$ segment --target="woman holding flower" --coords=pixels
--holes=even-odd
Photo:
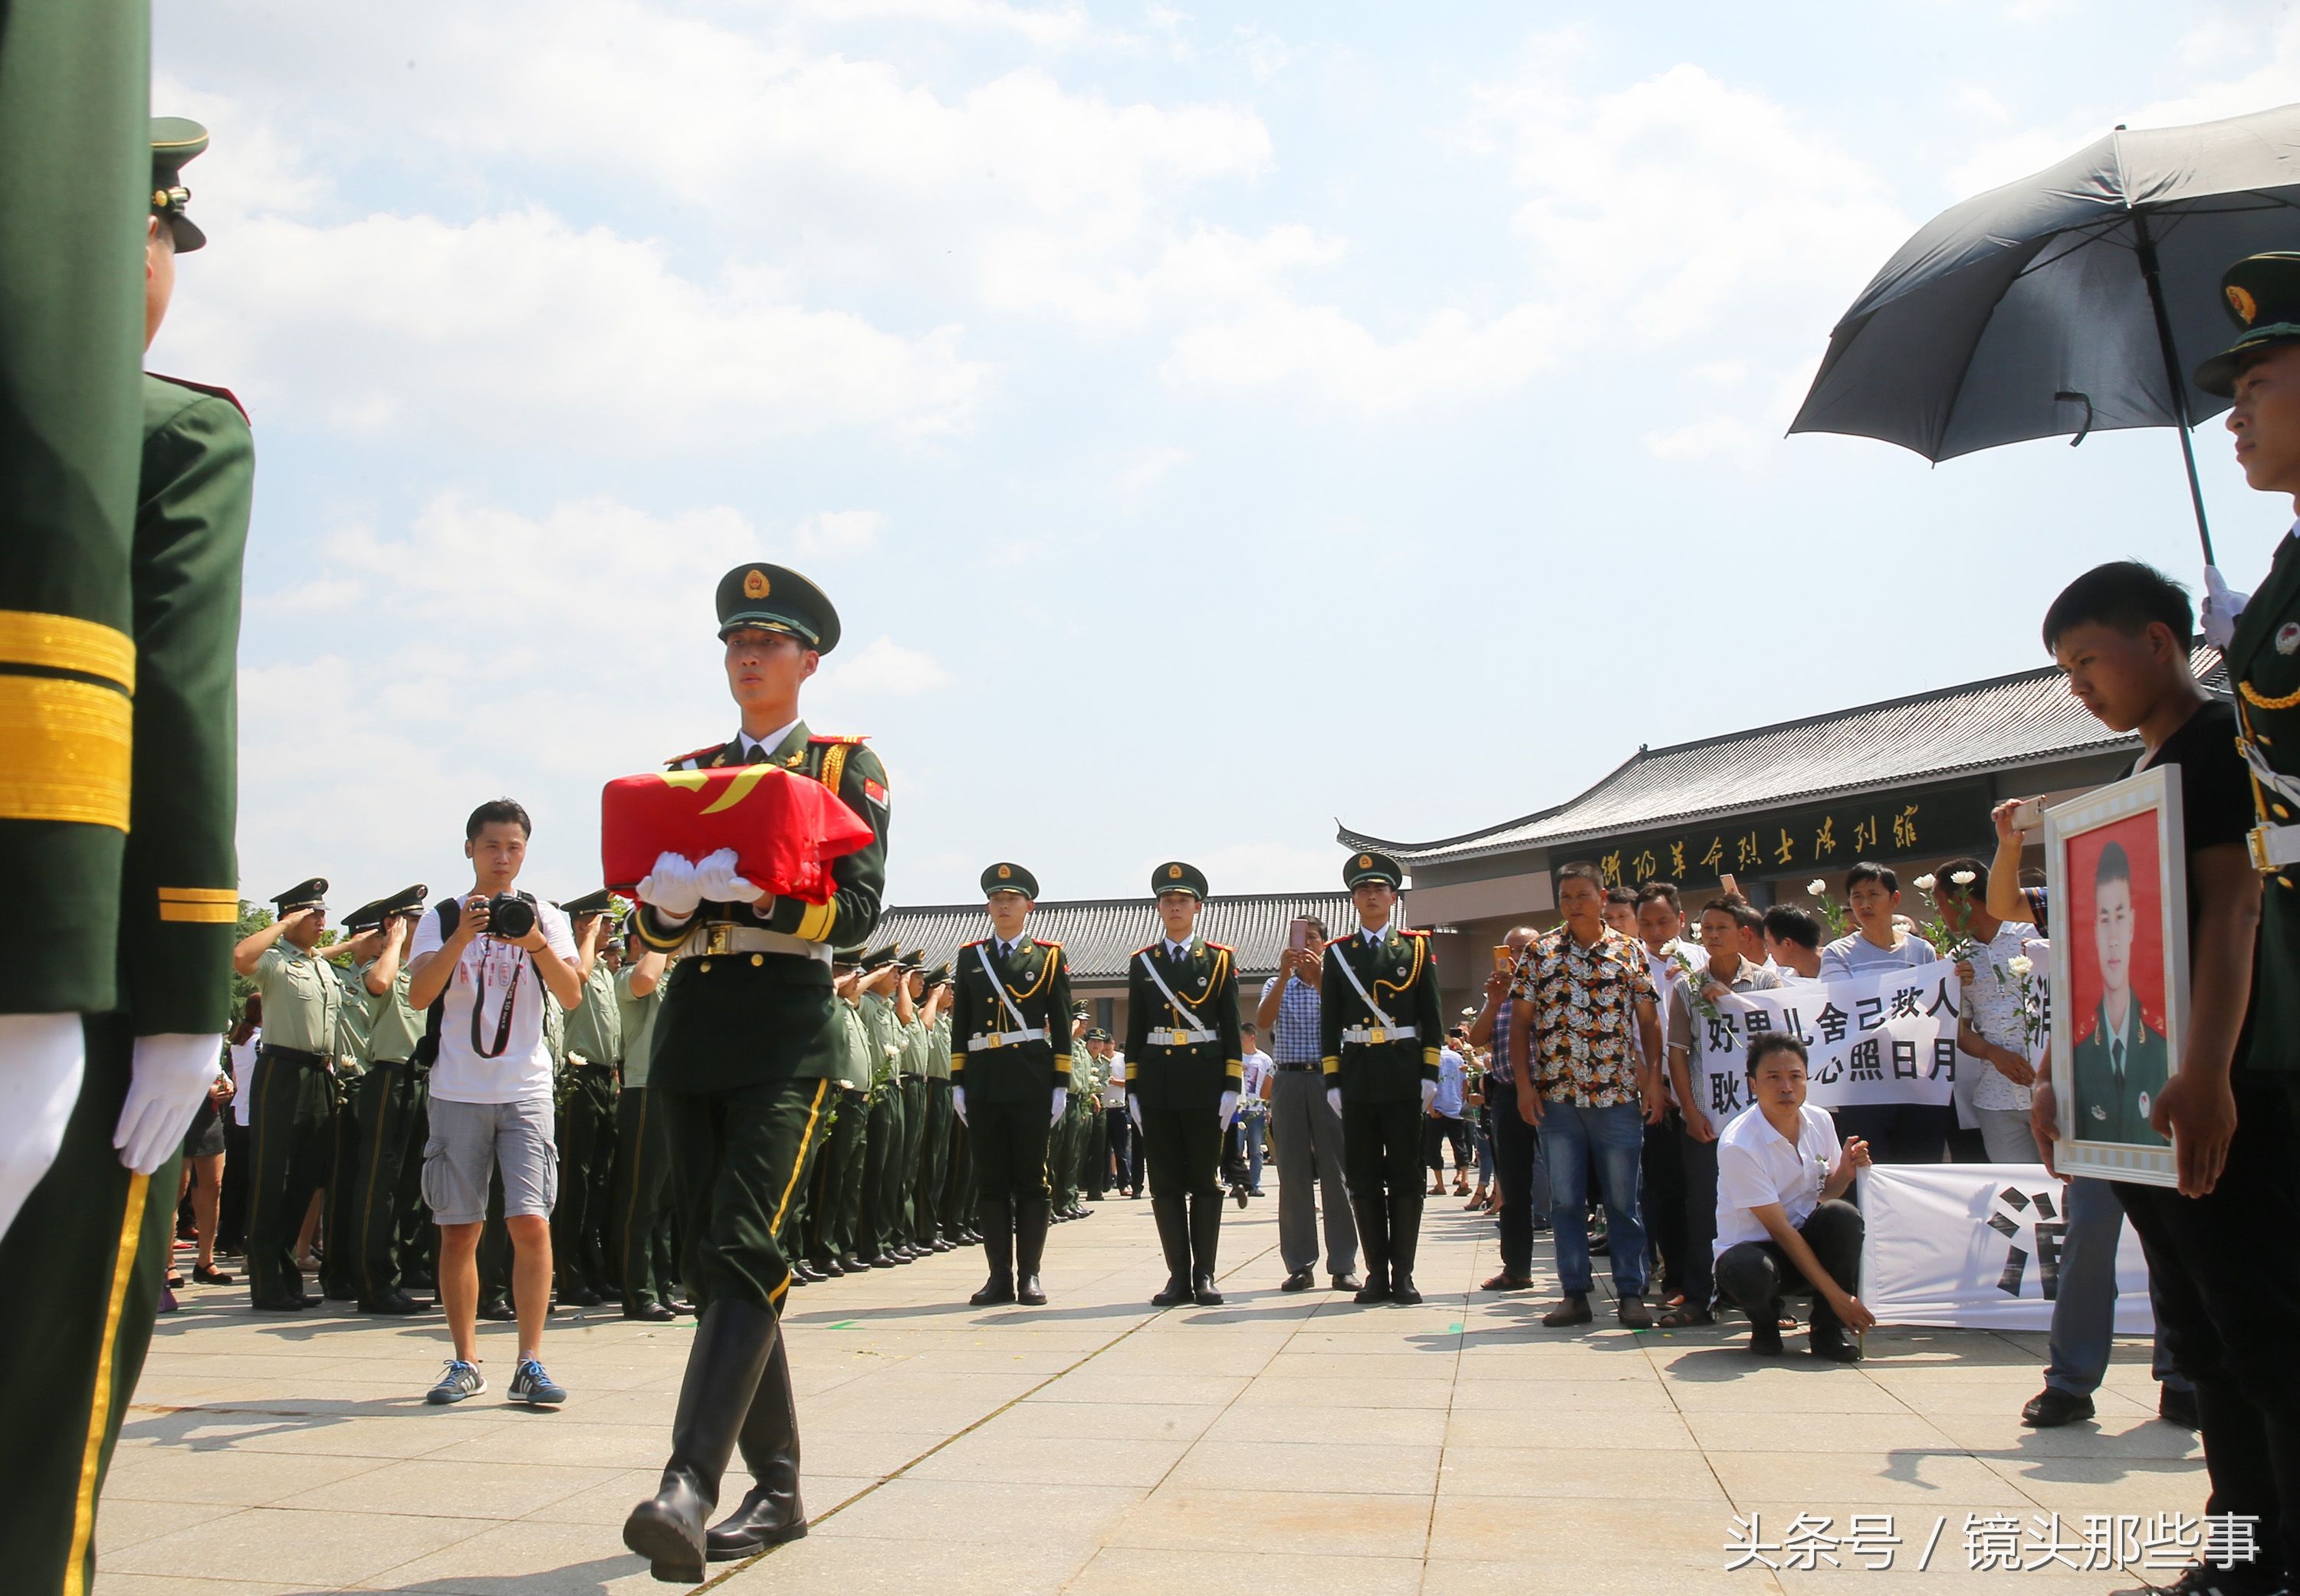
[[[1999,919],[1988,909],[1989,870],[1976,859],[1958,859],[1940,867],[1934,898],[1945,928],[1966,945],[1957,968],[1961,986],[1958,1049],[1988,1067],[1979,1074],[1970,1100],[1989,1163],[2041,1162],[2029,1120],[2035,1071],[2030,1060],[2041,1021],[2040,988],[2027,946],[2038,936],[2034,925]]]

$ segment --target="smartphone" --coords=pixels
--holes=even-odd
[[[1492,950],[1494,968],[1497,972],[1507,973],[1513,968],[1515,959],[1512,950],[1506,944],[1496,944]]]
[[[1307,917],[1296,917],[1290,922],[1288,945],[1290,952],[1305,952],[1309,945],[1311,935],[1311,922]]]
[[[1738,894],[1738,890],[1736,877],[1731,872],[1721,873],[1720,882],[1722,891],[1729,894]]]
[[[2023,832],[2039,831],[2043,824],[2043,806],[2041,799],[2030,798],[2021,801],[2012,810],[2011,820],[2013,830]]]

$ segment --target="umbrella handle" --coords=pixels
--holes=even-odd
[[[2060,390],[2054,394],[2055,401],[2064,403],[2080,403],[2085,406],[2086,415],[2083,424],[2069,442],[2071,448],[2080,445],[2092,428],[2095,421],[2095,408],[2088,394],[2078,391]]]

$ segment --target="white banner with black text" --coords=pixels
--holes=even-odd
[[[1808,1048],[1808,1101],[1822,1109],[1886,1103],[1949,1104],[1960,1061],[1956,1040],[1959,984],[1952,962],[1943,961],[1846,979],[1792,984],[1775,990],[1736,993],[1715,1003],[1696,997],[1690,1016],[1694,1056],[1689,1062],[1702,1106],[1713,1124],[1721,1124],[1750,1104],[1744,1058],[1749,1040],[1768,1031],[1794,1033]]]

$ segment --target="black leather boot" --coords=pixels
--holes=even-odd
[[[700,1584],[706,1567],[706,1525],[717,1501],[725,1467],[756,1397],[763,1371],[780,1338],[773,1312],[744,1301],[722,1299],[709,1303],[697,1324],[674,1421],[671,1454],[656,1496],[637,1505],[627,1517],[622,1536],[628,1548],[650,1561],[653,1576],[666,1583]]]
[[[735,1511],[708,1532],[706,1542],[709,1561],[732,1561],[806,1535],[807,1525],[799,1492],[799,1447],[795,1405],[790,1386],[786,1342],[778,1334],[738,1440],[738,1447],[755,1482]]]
[[[1176,1306],[1192,1300],[1193,1294],[1190,1269],[1190,1236],[1184,1197],[1177,1195],[1156,1195],[1153,1197],[1154,1217],[1169,1270],[1169,1279],[1164,1288],[1151,1299],[1152,1305],[1162,1308]]]
[[[1026,1306],[1044,1306],[1047,1300],[1038,1276],[1049,1223],[1049,1205],[1046,1198],[1024,1199],[1015,1216],[1016,1276],[1014,1300]]]
[[[1354,1197],[1352,1202],[1365,1261],[1365,1284],[1354,1294],[1354,1301],[1362,1305],[1388,1301],[1390,1294],[1390,1253],[1388,1241],[1388,1216],[1386,1204],[1379,1201],[1368,1201]]]
[[[1388,1206],[1388,1230],[1387,1238],[1391,1284],[1390,1301],[1412,1306],[1423,1301],[1413,1281],[1413,1270],[1418,1250],[1418,1235],[1424,1203],[1424,1194],[1416,1178],[1407,1188],[1391,1192]]]
[[[1192,1293],[1196,1305],[1206,1307],[1221,1305],[1224,1300],[1214,1283],[1219,1234],[1222,1214],[1221,1191],[1191,1193],[1190,1199],[1190,1248],[1193,1267]]]
[[[1016,1297],[1013,1270],[1013,1232],[1009,1204],[1004,1200],[984,1199],[981,1207],[987,1232],[985,1248],[989,1272],[986,1284],[969,1300],[973,1306],[984,1307],[1014,1302]]]

